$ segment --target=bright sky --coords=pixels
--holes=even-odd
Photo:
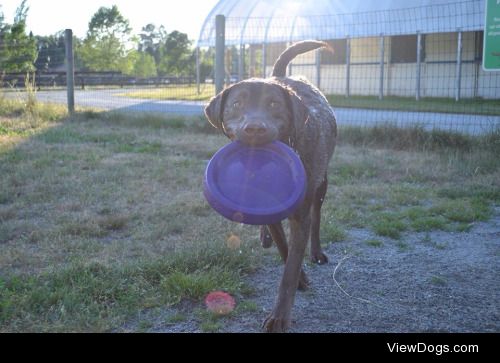
[[[204,20],[218,0],[117,0],[80,0],[76,1],[64,0],[28,0],[29,9],[27,21],[28,30],[37,35],[50,35],[64,29],[71,28],[76,36],[84,38],[88,27],[88,23],[95,12],[102,6],[109,7],[116,4],[123,16],[128,19],[135,33],[139,33],[142,27],[149,23],[153,23],[157,25],[164,25],[168,32],[177,30],[188,34],[191,40],[196,40]],[[12,23],[15,12],[22,0],[0,0],[0,10],[4,13],[6,22]]]

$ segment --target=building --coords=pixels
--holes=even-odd
[[[500,72],[487,72],[482,69],[485,0],[379,0],[375,1],[357,0],[221,0],[207,17],[201,29],[198,47],[210,47],[215,45],[215,15],[221,14],[226,16],[227,73],[238,75],[238,80],[245,77],[268,75],[277,56],[289,43],[306,39],[316,39],[328,41],[334,50],[333,54],[326,51],[306,54],[296,59],[290,68],[292,74],[305,76],[317,84],[326,94],[352,96],[394,96],[422,98],[431,97],[463,99],[468,98],[500,99]]]

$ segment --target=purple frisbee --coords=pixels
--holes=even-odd
[[[305,196],[306,188],[306,174],[300,158],[292,149],[282,142],[277,141],[261,146],[253,147],[247,146],[237,140],[225,146],[216,153],[209,162],[206,168],[204,180],[204,195],[211,207],[223,216],[235,222],[254,225],[274,224],[288,217],[302,202]]]

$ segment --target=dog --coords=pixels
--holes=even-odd
[[[321,209],[327,189],[327,171],[329,162],[334,152],[337,136],[337,129],[335,113],[320,90],[304,79],[286,77],[287,66],[298,55],[324,47],[331,49],[327,43],[311,40],[296,43],[287,48],[277,59],[270,78],[255,78],[244,80],[226,88],[210,100],[205,109],[205,114],[209,122],[233,141],[238,140],[250,146],[257,146],[278,140],[292,147],[300,157],[305,169],[307,178],[307,189],[304,201],[289,218],[290,234],[289,246],[281,223],[261,227],[260,239],[264,247],[269,247],[274,240],[285,266],[274,308],[263,323],[263,329],[268,332],[284,332],[290,328],[291,316],[296,290],[307,288],[308,280],[302,268],[302,264],[308,240],[311,239],[310,256],[312,262],[320,264],[328,263],[328,259],[322,250],[319,237],[321,214]]]

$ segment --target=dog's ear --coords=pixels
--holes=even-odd
[[[218,129],[222,129],[222,123],[223,119],[222,117],[223,113],[223,109],[225,101],[232,87],[228,87],[212,98],[204,110],[206,116],[211,125]]]

